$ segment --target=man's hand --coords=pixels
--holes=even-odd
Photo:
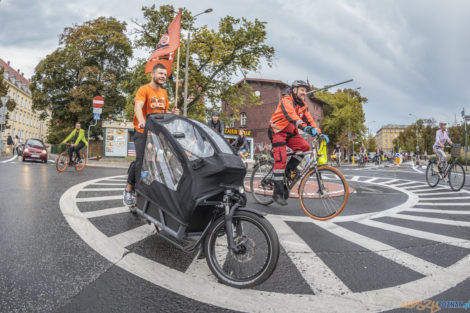
[[[310,135],[313,136],[317,135],[322,132],[320,131],[319,133],[319,129],[315,128],[311,126],[307,126],[304,128],[304,132],[305,132]]]
[[[173,114],[180,115],[180,111],[178,107],[174,107],[172,111]]]
[[[138,127],[142,129],[146,128],[145,127],[145,120],[140,122],[139,121]]]

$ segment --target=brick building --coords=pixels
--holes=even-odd
[[[266,145],[270,145],[270,141],[267,132],[270,118],[279,103],[282,92],[290,86],[280,80],[275,80],[252,78],[245,78],[234,85],[238,85],[242,83],[246,83],[250,85],[254,91],[260,98],[262,105],[242,108],[240,110],[239,120],[234,119],[232,110],[224,101],[222,104],[222,111],[226,112],[232,119],[231,125],[225,125],[231,128],[248,130],[250,133],[248,139],[251,145],[251,151],[256,154],[261,153]],[[323,119],[323,108],[324,102],[310,95],[307,100],[308,110],[317,123],[320,126]],[[228,135],[226,130],[226,135],[230,140],[235,135]]]

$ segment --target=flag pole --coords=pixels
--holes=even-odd
[[[175,107],[178,108],[178,98],[179,80],[179,63],[180,53],[180,49],[178,46],[177,53],[177,63],[176,76],[175,101]]]

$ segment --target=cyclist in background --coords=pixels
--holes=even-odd
[[[367,159],[367,150],[364,143],[362,143],[360,150],[360,157],[363,158],[364,163]]]
[[[447,158],[444,151],[445,145],[448,141],[452,146],[452,142],[448,134],[446,128],[446,122],[441,121],[439,124],[440,128],[440,129],[436,131],[436,140],[433,146],[433,150],[436,154],[439,160],[436,171],[438,171],[440,176],[442,170],[445,166]]]
[[[71,138],[73,142],[69,148],[68,150],[69,158],[69,164],[67,165],[73,165],[73,153],[75,152],[78,158],[78,162],[80,162],[80,151],[84,146],[88,146],[88,143],[85,138],[85,132],[81,127],[81,123],[76,121],[75,128],[62,142],[62,144],[68,142]]]

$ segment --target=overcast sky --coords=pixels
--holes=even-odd
[[[271,68],[264,66],[259,72],[249,73],[249,77],[276,79],[289,83],[297,79],[308,79],[317,87],[353,78],[353,82],[343,86],[353,88],[361,87],[360,92],[370,100],[364,107],[366,114],[366,124],[374,132],[387,123],[409,124],[419,117],[454,122],[456,115],[459,122],[463,106],[470,113],[470,91],[468,87],[470,71],[470,1],[399,0],[361,1],[272,0],[254,1],[245,0],[231,1],[144,1],[88,0],[63,1],[55,0],[0,0],[0,58],[11,61],[13,68],[22,70],[27,78],[33,74],[35,65],[43,58],[57,48],[59,35],[65,27],[102,16],[113,16],[128,23],[130,30],[133,26],[131,19],[142,20],[141,6],[172,4],[176,7],[186,7],[195,14],[209,8],[215,9],[212,13],[199,16],[196,22],[198,26],[216,27],[219,19],[227,15],[252,19],[256,18],[267,22],[268,43],[275,48],[275,65]],[[241,74],[234,81],[241,78]]]

